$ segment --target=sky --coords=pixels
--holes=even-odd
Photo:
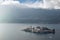
[[[30,8],[37,8],[50,9],[60,9],[60,0],[0,0],[0,5],[13,5],[11,4],[16,5],[18,4],[19,7],[21,5],[26,6]]]
[[[8,22],[46,22],[49,23],[47,22],[52,23],[60,23],[60,0],[0,0],[0,22],[5,22],[3,21]]]

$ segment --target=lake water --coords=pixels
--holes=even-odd
[[[0,23],[0,40],[60,40],[60,24],[28,24],[24,23],[26,24],[20,23]],[[55,28],[56,32],[55,34],[38,34],[32,33],[21,31],[23,29],[30,26],[40,26],[38,25],[42,26],[46,26],[50,28]]]

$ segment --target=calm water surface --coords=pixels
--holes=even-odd
[[[16,23],[0,23],[0,40],[60,40],[60,24],[26,24],[18,23],[20,24]],[[38,25],[42,26],[46,26],[50,28],[55,28],[56,29],[56,33],[54,34],[38,34],[32,33],[21,31],[23,29],[30,26],[40,26]]]

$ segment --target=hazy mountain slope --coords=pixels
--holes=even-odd
[[[2,6],[4,7],[0,7],[0,22],[7,22],[20,23],[20,22],[23,23],[60,23],[60,10],[58,9],[54,10],[56,9],[39,9],[27,8],[19,8],[15,6],[4,6],[6,7]]]

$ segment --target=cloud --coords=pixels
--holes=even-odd
[[[43,0],[39,1],[41,0],[37,0],[33,1],[35,0],[31,1],[33,0],[28,0],[22,3],[17,0],[7,0],[3,1],[0,1],[0,5],[14,5],[19,7],[23,6],[24,8],[24,5],[27,9],[27,7],[32,8],[37,8],[50,9],[60,9],[60,0]]]
[[[0,7],[10,6],[11,7],[15,7],[13,6],[20,8],[29,8],[27,6],[22,4],[18,1],[12,1],[14,0],[10,1],[1,1],[0,3]]]
[[[20,5],[19,1],[17,0],[0,0],[0,5],[14,5],[19,4]]]
[[[21,3],[19,1],[1,1],[0,6],[4,6],[4,7],[1,8],[1,7],[0,7],[0,22],[23,22],[24,23],[24,22],[27,22],[27,23],[30,22],[30,23],[32,22],[35,23],[36,22],[36,23],[39,23],[40,22],[41,23],[47,22],[48,23],[49,22],[49,23],[60,23],[60,10],[54,10],[54,9],[60,9],[60,8],[59,8],[60,6],[59,6],[60,4],[58,3],[58,1],[54,0],[52,2],[47,0],[44,1],[36,1],[32,3],[32,2],[25,2],[25,3]],[[29,9],[21,9],[21,8],[29,8]],[[39,9],[32,9],[32,8],[39,8]],[[48,10],[48,9],[53,9],[53,10]],[[15,8],[15,6],[19,8]],[[40,9],[40,8],[43,8],[43,9]],[[5,6],[7,6],[5,7]],[[25,18],[27,18],[25,19]],[[36,19],[36,18],[38,18]],[[60,1],[59,1],[60,2]],[[57,3],[56,3],[57,2]],[[11,7],[10,7],[11,6]],[[31,9],[30,8],[31,8]]]
[[[41,8],[52,9],[60,9],[60,0],[44,0],[40,1],[37,1],[31,4],[32,3],[26,3],[25,5],[29,7],[36,8]]]
[[[44,3],[43,1],[45,8],[49,8],[60,9],[60,0],[44,0]]]

